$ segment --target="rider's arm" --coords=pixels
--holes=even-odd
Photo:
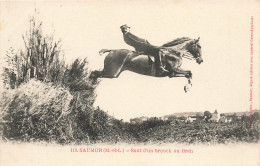
[[[150,44],[147,40],[140,38],[130,33],[125,34],[132,40],[139,43]]]

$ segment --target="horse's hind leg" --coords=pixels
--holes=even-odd
[[[110,78],[117,78],[123,70],[123,68],[125,64],[125,62],[127,58],[127,54],[123,55],[116,54],[118,55],[119,55],[119,56],[111,58],[107,58],[105,61],[105,63],[103,73],[103,77]]]
[[[109,70],[108,70],[104,68],[103,73],[103,77],[106,78],[117,78],[120,74],[122,71],[122,69],[123,65],[119,67],[115,67],[114,65],[114,68]]]
[[[89,78],[92,79],[96,80],[96,79],[104,77],[103,76],[103,71],[95,70],[96,71],[92,71],[90,74]]]
[[[114,74],[110,72],[109,72],[106,70],[100,71],[96,70],[92,72],[91,73],[89,77],[90,79],[94,79],[95,80],[99,78],[117,78],[119,74],[114,73],[116,74]]]

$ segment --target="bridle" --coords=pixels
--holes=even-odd
[[[186,51],[184,53],[183,52],[181,57],[191,60],[196,60],[200,58],[200,56],[198,56],[195,58],[190,52]],[[199,44],[195,43],[190,46],[190,47],[195,44],[197,49],[198,45]],[[188,49],[187,48],[187,50],[188,50]]]
[[[166,53],[163,54],[169,54],[177,56],[181,58],[185,58],[191,60],[196,60],[200,58],[202,57],[200,55],[199,57],[196,52],[195,54],[197,55],[195,58],[194,56],[191,52],[190,54],[190,51],[187,51],[191,49],[189,48],[192,47],[194,45],[196,45],[196,50],[199,48],[197,47],[201,48],[201,47],[198,43],[198,41],[194,43],[193,43],[187,47],[185,48],[187,49],[179,48],[181,49],[176,48],[160,47],[157,48],[160,49],[166,50]],[[179,54],[177,53],[178,51],[179,53]],[[200,39],[196,39],[198,40]]]
[[[194,58],[192,54],[188,52],[184,52],[186,53],[183,53],[181,57],[191,60],[195,60],[199,57],[195,58]]]

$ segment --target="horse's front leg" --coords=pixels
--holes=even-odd
[[[184,87],[184,91],[186,92],[189,91],[189,90],[192,86],[192,81],[191,83],[192,75],[191,71],[187,70],[183,70],[179,68],[178,68],[176,69],[172,72],[172,73],[170,77],[186,77],[188,80],[188,85],[187,83]]]
[[[177,69],[174,69],[171,73],[170,77],[186,77],[189,81],[190,82],[191,77],[192,79],[192,74],[190,70],[184,70],[180,68],[175,68]]]
[[[185,75],[185,76],[188,80],[192,78],[192,72],[189,70],[184,70],[180,68],[178,68],[177,71],[177,73]]]

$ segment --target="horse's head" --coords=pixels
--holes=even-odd
[[[201,45],[200,47],[199,40],[200,38],[196,39],[193,39],[195,40],[191,41],[187,47],[187,51],[191,54],[192,54],[193,57],[199,65],[200,64],[203,62],[201,50]]]
[[[201,47],[199,43],[199,38],[197,39],[193,39],[186,37],[181,37],[183,38],[178,38],[174,40],[163,45],[162,46],[162,47],[173,48],[177,50],[185,50],[190,53],[192,57],[191,59],[195,59],[198,64],[201,64],[203,62],[201,50]],[[186,55],[186,57],[190,57],[189,55]],[[191,58],[187,58],[189,59]]]

